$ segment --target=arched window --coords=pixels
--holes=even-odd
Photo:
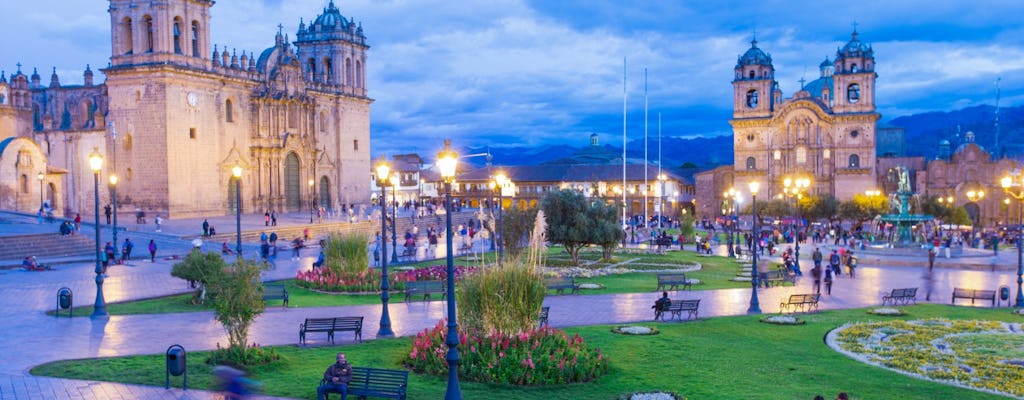
[[[316,74],[316,63],[314,59],[310,58],[307,62],[307,75],[311,81],[318,81]]]
[[[233,105],[231,100],[227,99],[226,101],[225,99],[225,111],[226,121],[229,122],[234,122],[233,113]]]
[[[199,27],[199,21],[193,21],[191,29],[192,35],[191,39],[192,55],[194,57],[200,57],[199,40],[199,34],[200,36]]]
[[[122,36],[124,47],[124,54],[133,54],[133,27],[132,18],[127,17],[123,20],[122,29]]]
[[[854,154],[850,155],[848,160],[849,168],[860,168],[860,162],[859,157],[857,154]]]
[[[847,93],[847,99],[849,103],[855,103],[859,101],[860,95],[860,89],[858,84],[854,83],[848,86]]]
[[[345,69],[344,73],[345,77],[345,82],[344,80],[345,85],[351,86],[352,84],[352,63],[351,59],[347,58],[346,57],[345,64]]]
[[[325,82],[330,83],[334,83],[334,80],[332,64],[332,59],[328,57],[324,59],[323,64],[324,62],[323,72],[324,70],[324,76]]]
[[[325,111],[321,111],[320,116],[320,131],[322,132],[326,131],[327,127],[327,115]]]
[[[746,103],[749,108],[756,108],[758,103],[758,94],[757,90],[750,89],[747,93],[746,99]]]
[[[755,78],[755,73],[754,71],[750,71],[749,74],[749,78],[751,79]]]
[[[182,54],[182,48],[181,44],[182,38],[182,25],[183,23],[180,17],[175,17],[173,25],[173,42],[174,52],[177,54]]]
[[[27,175],[26,174],[22,174],[19,179],[19,182],[22,193],[26,193],[27,194],[29,190],[28,179]]]
[[[154,52],[154,33],[153,18],[147,15],[144,18],[146,33],[146,46],[147,52]]]
[[[749,170],[755,170],[756,168],[756,159],[753,157],[748,157],[746,160],[746,169]]]
[[[851,64],[851,71],[852,73],[856,73],[858,72],[858,68],[857,64],[853,63],[855,64]]]
[[[131,151],[132,149],[133,143],[133,139],[131,134],[126,134],[123,140],[123,149],[126,151]]]
[[[357,60],[356,62],[355,71],[355,86],[358,87],[363,87],[362,67],[361,62]]]

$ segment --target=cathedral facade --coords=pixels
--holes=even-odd
[[[783,193],[783,179],[797,175],[811,178],[810,193],[831,195],[841,200],[849,200],[853,195],[875,187],[876,139],[876,124],[880,117],[875,108],[875,79],[873,49],[858,39],[858,33],[854,31],[850,41],[837,50],[834,62],[827,58],[820,65],[820,77],[804,86],[790,98],[784,98],[776,80],[771,56],[758,48],[756,39],[751,42],[751,48],[738,58],[734,71],[734,113],[730,121],[734,134],[734,159],[732,179],[726,186],[733,186],[745,192],[749,182],[760,182],[759,196],[766,198]]]
[[[100,177],[104,187],[110,175],[117,175],[116,194],[120,212],[140,210],[169,217],[189,217],[234,213],[236,196],[241,196],[243,212],[308,210],[314,203],[327,208],[369,202],[370,157],[369,116],[372,100],[367,95],[366,81],[367,43],[361,25],[344,17],[332,1],[310,25],[301,22],[294,43],[279,29],[272,46],[256,55],[210,44],[211,0],[109,0],[111,35],[110,66],[101,70],[107,80],[94,85],[92,69],[87,67],[82,86],[61,86],[55,71],[46,87],[35,70],[30,78],[19,69],[9,80],[0,76],[0,208],[33,212],[45,201],[58,213],[92,215],[94,178],[87,159],[94,151],[105,157]],[[231,168],[243,167],[238,193]],[[101,206],[110,202],[113,190],[102,189]]]

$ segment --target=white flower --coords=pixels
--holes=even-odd
[[[902,315],[905,313],[901,310],[893,308],[884,307],[882,308],[875,308],[870,311],[871,314],[882,315]]]
[[[677,398],[673,395],[668,393],[660,392],[655,392],[651,393],[637,393],[632,395],[629,399],[632,400],[676,400]]]

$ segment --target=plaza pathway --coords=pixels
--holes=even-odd
[[[95,294],[93,265],[90,261],[60,265],[58,271],[30,272],[18,270],[0,270],[0,311],[5,317],[0,322],[3,339],[0,367],[0,399],[148,399],[213,398],[211,393],[192,390],[186,391],[140,386],[34,377],[28,375],[28,370],[37,364],[64,359],[162,353],[172,344],[180,344],[190,351],[210,349],[227,342],[225,333],[209,312],[111,317],[107,320],[92,320],[88,318],[57,318],[43,314],[55,307],[57,289],[66,286],[74,291],[76,305],[92,304]],[[572,296],[549,296],[544,303],[551,307],[550,323],[556,327],[646,321],[651,319],[650,306],[658,294],[651,293]],[[851,308],[878,304],[882,294],[895,287],[922,287],[922,267],[890,266],[882,263],[859,267],[857,279],[838,278],[831,295],[823,299],[821,309]],[[297,326],[306,317],[349,315],[364,315],[364,337],[371,340],[376,334],[381,305],[296,308],[269,307],[256,321],[250,332],[250,341],[266,345],[296,344]],[[113,266],[104,286],[106,301],[113,302],[188,292],[187,283],[169,276],[171,261],[157,259],[156,263],[135,260],[126,266]],[[993,260],[1001,268],[960,269],[936,268],[933,302],[947,303],[953,286],[980,288],[1015,287],[1015,276],[999,258]],[[411,335],[434,324],[445,315],[445,302],[391,303],[390,311],[395,333],[401,336]],[[750,288],[669,293],[672,298],[701,298],[701,317],[745,314],[750,296]],[[794,286],[779,287],[758,291],[764,313],[777,312],[781,300],[790,294],[811,292],[810,278],[804,277]],[[314,250],[307,250],[299,260],[279,259],[276,269],[265,274],[266,280],[292,278],[300,270],[308,270],[315,255]],[[343,346],[351,343],[350,335],[340,334],[338,344]],[[314,334],[312,343],[322,343],[323,337]],[[918,297],[924,299],[923,288]]]

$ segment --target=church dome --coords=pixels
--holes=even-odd
[[[347,29],[348,22],[346,20],[341,14],[339,9],[335,5],[332,0],[322,14],[316,18],[314,22],[309,26],[310,31],[326,31]]]
[[[871,47],[866,45],[858,39],[858,31],[854,31],[851,35],[851,40],[837,52],[837,58],[841,59],[853,57],[872,57],[873,51]]]
[[[738,60],[738,66],[757,65],[765,65],[770,66],[772,62],[770,55],[767,54],[757,47],[757,43],[756,39],[751,41],[751,48],[746,51]]]
[[[833,62],[828,59],[830,58],[826,57],[824,61],[819,65],[819,68],[824,68],[831,67],[833,64]]]

